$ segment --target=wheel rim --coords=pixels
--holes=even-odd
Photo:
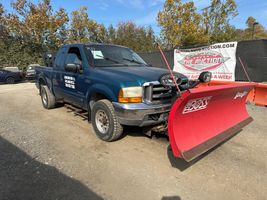
[[[7,81],[7,83],[11,84],[14,83],[14,79],[12,78],[8,78]]]
[[[45,106],[47,105],[47,96],[45,92],[43,90],[42,93],[42,100]]]
[[[96,114],[95,119],[96,125],[101,134],[106,134],[108,132],[109,126],[109,120],[107,114],[102,110],[98,110]]]

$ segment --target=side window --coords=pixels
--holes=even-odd
[[[90,47],[86,47],[85,50],[86,54],[86,58],[89,64],[89,65],[93,66],[94,64],[94,58],[92,53]]]
[[[63,67],[65,60],[64,61],[65,56],[66,48],[61,48],[56,55],[55,63],[55,67],[58,68],[64,68],[64,65]]]
[[[80,65],[82,64],[82,60],[81,55],[79,48],[75,47],[71,47],[68,52],[67,57],[65,63],[66,65],[67,63],[70,64],[68,63],[75,64],[80,64]]]
[[[65,63],[66,64],[82,64],[81,61],[77,55],[73,53],[68,53],[67,56]]]

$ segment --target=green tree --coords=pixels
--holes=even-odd
[[[74,43],[78,42],[79,43],[85,43],[89,42],[89,34],[87,28],[90,22],[89,18],[87,13],[88,11],[87,7],[81,7],[80,9],[76,10],[71,13],[71,28],[70,41]]]
[[[98,24],[96,21],[92,20],[91,21],[88,28],[89,32],[89,34],[90,42],[94,42],[103,43],[108,42],[108,32],[104,25],[102,24]]]
[[[114,41],[115,41],[116,35],[116,30],[113,26],[112,23],[108,28],[108,42],[111,43]]]
[[[4,14],[4,8],[2,4],[0,2],[0,61],[1,65],[0,68],[4,66],[2,65],[6,63],[5,59],[5,55],[3,54],[5,54],[4,50],[6,46],[7,34],[4,24],[3,16]]]
[[[1,18],[4,13],[4,8],[2,3],[0,3],[0,16]]]
[[[209,38],[205,35],[205,31],[201,25],[202,20],[202,16],[196,12],[196,8],[193,2],[188,2],[184,3],[180,0],[166,0],[163,10],[158,13],[158,19],[157,17],[158,24],[162,27],[161,33],[164,39],[169,44],[167,45],[171,47],[180,46],[190,46],[200,44],[206,44]]]
[[[258,23],[254,17],[250,16],[247,20],[246,23],[247,27],[244,31],[244,40],[259,39],[267,39],[267,33],[263,26],[259,23]]]
[[[232,40],[234,36],[235,29],[234,27],[230,25],[229,21],[237,15],[238,15],[237,8],[237,4],[236,6],[235,0],[226,0],[222,2],[221,0],[212,0],[210,6],[204,9],[203,10],[203,23],[205,28],[205,32],[209,37],[209,39],[210,43],[219,42],[223,42],[227,41]]]
[[[144,52],[153,51],[155,48],[155,36],[153,31],[151,27],[145,28],[147,27],[138,26],[134,23],[130,21],[128,22],[120,22],[118,25],[116,30],[112,28],[109,28],[109,37],[111,33],[112,34],[111,43],[122,45],[129,47],[139,52]]]
[[[58,34],[60,29],[64,29],[65,24],[68,22],[68,16],[65,10],[62,8],[55,12],[54,13],[51,5],[50,0],[43,0],[35,4],[29,1],[25,0],[18,0],[11,4],[14,10],[16,10],[19,15],[11,14],[8,15],[7,20],[8,28],[14,33],[22,36],[31,38],[35,43],[42,44],[44,37],[45,32],[49,37],[46,38],[48,43],[54,47],[56,47],[60,44],[57,43],[58,39]]]
[[[6,32],[5,34],[4,17],[3,19],[4,12],[4,8],[2,4],[0,2],[0,43],[3,42],[3,41],[5,37]]]
[[[5,65],[17,65],[21,67],[24,67],[29,64],[38,62],[41,63],[43,53],[48,50],[54,50],[58,48],[62,43],[62,33],[68,20],[68,16],[64,9],[59,9],[58,11],[54,12],[51,5],[49,0],[42,0],[35,4],[32,2],[25,0],[18,0],[10,4],[16,12],[10,13],[2,13],[1,20],[7,33],[5,37],[3,49],[4,53],[1,57],[2,60],[5,60]]]
[[[69,37],[70,42],[74,43],[77,42],[81,43],[96,42],[104,42],[108,40],[108,34],[106,29],[104,25],[100,24],[93,20],[89,19],[88,12],[88,8],[86,7],[81,7],[81,8],[72,12],[70,38]]]

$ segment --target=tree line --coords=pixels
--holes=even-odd
[[[256,22],[256,18],[250,17],[246,20],[247,29],[237,29],[230,24],[230,20],[238,15],[237,6],[234,0],[227,0],[223,2],[219,0],[211,0],[210,6],[198,12],[193,1],[184,3],[180,0],[166,0],[163,9],[158,13],[157,20],[161,30],[161,35],[156,35],[150,26],[139,26],[132,21],[122,22],[118,23],[115,27],[111,24],[108,28],[89,17],[88,7],[82,7],[69,13],[63,8],[57,10],[53,9],[52,5],[50,0],[41,0],[37,3],[27,0],[15,0],[10,4],[14,12],[7,12],[0,2],[0,67],[9,66],[13,66],[24,67],[32,63],[42,63],[42,59],[43,53],[48,51],[52,52],[57,50],[62,44],[71,43],[84,43],[97,42],[110,43],[127,46],[138,52],[148,52],[156,50],[156,44],[159,43],[166,49],[171,49],[177,46],[182,47],[186,47],[209,44],[217,42],[235,41],[267,38],[267,33],[263,26]]]

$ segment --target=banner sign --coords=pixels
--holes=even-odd
[[[236,54],[237,42],[230,42],[226,43],[219,43],[208,46],[198,48],[188,49],[174,49],[174,71],[181,73],[185,75],[190,79],[197,79],[200,73],[204,71],[208,71],[212,72],[212,80],[235,81]]]

